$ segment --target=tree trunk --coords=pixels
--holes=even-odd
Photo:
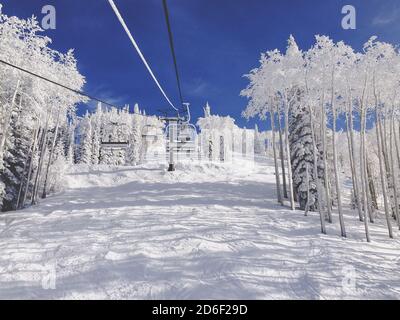
[[[310,124],[313,147],[313,157],[314,173],[314,177],[316,181],[317,186],[317,190],[318,208],[320,217],[321,229],[321,233],[326,234],[326,230],[324,213],[322,209],[322,203],[321,199],[322,189],[321,182],[319,178],[318,171],[318,158],[319,152],[317,147],[315,134],[314,123],[314,114],[312,109],[310,105],[307,107],[309,108],[310,118]],[[307,169],[308,171],[308,166]]]
[[[395,217],[394,213],[393,198],[391,191],[394,188],[391,184],[392,181],[391,176],[391,171],[389,163],[388,156],[386,141],[386,124],[385,127],[385,131],[383,130],[384,128],[382,124],[382,120],[380,120],[379,126],[379,130],[381,145],[381,149],[383,157],[384,168],[386,176],[386,184],[387,190],[388,204],[391,208],[392,216]]]
[[[367,157],[367,173],[369,184],[369,188],[371,196],[371,200],[374,211],[379,209],[377,199],[376,191],[372,174],[370,162],[368,159],[368,155]]]
[[[400,135],[400,121],[399,124],[399,129],[398,133],[396,133],[396,129],[394,127],[395,142],[397,158],[398,165],[398,169],[400,169],[400,146],[399,148],[400,141],[399,143]]]
[[[271,124],[272,134],[273,154],[274,158],[275,172],[276,181],[277,197],[278,202],[282,205],[283,205],[283,201],[281,193],[280,184],[279,167],[277,158],[276,143],[275,125],[274,120],[275,122],[274,116],[274,112],[270,111]]]
[[[399,130],[399,135],[396,131],[395,120],[393,120],[393,132],[395,145],[396,151],[397,164],[397,168],[400,169],[400,155],[399,140],[400,132]],[[400,126],[399,129],[400,131]]]
[[[351,113],[346,113],[347,133],[348,146],[351,172],[353,190],[355,205],[357,208],[358,213],[360,222],[361,221],[363,221],[362,213],[359,195],[358,180],[356,173],[354,155],[354,145],[352,140],[350,131],[352,131],[353,130],[351,120],[349,122],[349,118],[352,118],[351,106],[351,103],[350,105],[350,111]]]
[[[306,203],[304,215],[307,216],[309,211],[310,195],[310,186],[309,169],[308,162],[306,162],[306,176],[307,194],[307,201]]]
[[[277,112],[278,120],[279,140],[280,146],[280,156],[281,162],[282,176],[283,190],[283,194],[284,198],[288,198],[287,188],[286,181],[286,176],[284,160],[283,140],[283,134],[282,130],[281,117],[278,105],[276,108]]]
[[[33,164],[34,160],[38,141],[40,136],[43,129],[39,126],[38,131],[34,139],[34,147],[33,145],[31,156],[28,170],[28,174],[25,188],[22,199],[22,207],[26,206],[25,205],[28,192],[31,179],[32,173]]]
[[[378,149],[378,153],[380,172],[381,181],[384,200],[384,207],[387,224],[390,239],[391,238],[393,238],[392,228],[391,226],[389,212],[389,205],[387,196],[386,181],[385,181],[387,176],[384,169],[384,165],[382,157],[382,148],[380,136],[380,124],[381,124],[379,115],[377,110],[378,106],[377,99],[376,102],[375,110],[376,118],[376,130]]]
[[[322,129],[322,136],[323,154],[324,170],[325,194],[327,211],[328,219],[329,223],[332,223],[331,200],[331,196],[329,187],[330,187],[328,171],[327,151],[326,148],[327,143],[326,140],[326,114],[324,109],[322,109],[321,125]]]
[[[295,211],[294,193],[293,188],[292,173],[291,158],[290,154],[289,135],[289,110],[288,99],[286,99],[285,108],[285,137],[287,158],[287,162],[288,176],[289,186],[290,204],[291,210]]]
[[[370,182],[368,171],[368,159],[366,151],[365,154],[365,168],[364,166],[365,171],[364,176],[366,180],[366,189],[367,203],[367,207],[369,219],[370,223],[374,223],[373,209],[372,206],[372,199],[370,185],[371,180]]]
[[[337,160],[336,139],[336,112],[335,107],[333,103],[333,97],[332,99],[332,103],[333,123],[333,143],[332,141],[333,147],[334,166],[335,180],[336,185],[337,201],[338,209],[341,232],[342,237],[346,237],[346,233],[344,221],[342,208],[341,191],[339,176]]]
[[[381,145],[384,157],[384,161],[387,174],[387,181],[391,181],[391,167],[389,157],[388,145],[387,132],[388,132],[387,127],[387,123],[386,118],[382,119],[380,125],[381,141]],[[383,127],[382,124],[382,120],[383,122]]]
[[[16,206],[15,205],[15,210],[18,210],[20,206],[20,202],[24,184],[24,175],[27,174],[27,171],[29,159],[30,155],[32,158],[34,150],[37,136],[38,130],[38,128],[35,128],[32,141],[31,142],[28,153],[27,154],[25,160],[23,172],[21,176],[20,188],[19,189]],[[28,181],[25,182],[28,183]],[[28,175],[29,177],[29,172]]]
[[[365,166],[365,132],[366,122],[365,117],[366,119],[363,103],[363,101],[361,101],[361,119],[360,148],[360,153],[361,173],[361,177],[360,175],[361,181],[363,201],[364,223],[367,242],[371,241],[369,233],[369,231],[367,213],[368,207],[366,191]]]
[[[44,184],[43,189],[42,198],[46,198],[47,194],[47,187],[49,171],[51,165],[53,160],[54,151],[56,143],[58,133],[60,117],[60,109],[59,109],[57,117],[57,120],[54,135],[52,141],[52,146],[50,151],[49,158],[46,169]]]
[[[33,188],[33,191],[31,203],[32,205],[36,204],[37,195],[39,188],[40,177],[44,159],[47,147],[48,129],[48,125],[49,119],[47,119],[45,128],[42,133],[41,144],[39,150],[39,160],[38,167],[36,173],[35,180]]]
[[[398,197],[397,180],[395,164],[394,155],[393,145],[394,127],[394,108],[393,110],[391,123],[390,134],[390,150],[391,170],[391,174],[393,187],[394,197],[394,208],[395,216],[399,227],[400,229],[399,216],[399,208]]]

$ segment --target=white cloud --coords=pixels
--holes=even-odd
[[[197,79],[189,83],[185,89],[185,91],[188,95],[198,97],[203,96],[208,91],[209,87],[207,83],[200,79]]]
[[[384,12],[379,13],[378,15],[373,18],[372,24],[375,26],[381,26],[388,25],[396,21],[400,21],[400,8],[396,8],[393,10],[387,10]]]
[[[91,95],[99,99],[109,103],[118,107],[121,107],[125,105],[125,103],[129,103],[128,98],[125,96],[116,97],[114,93],[111,92],[103,86],[99,86],[90,88],[91,90],[89,91]],[[93,110],[96,109],[98,102],[95,100],[90,100],[86,105],[89,110]],[[104,107],[110,107],[108,106],[104,105],[106,106]]]

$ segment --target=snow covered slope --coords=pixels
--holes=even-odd
[[[388,240],[383,218],[371,227],[372,243],[368,245],[364,240],[363,226],[357,221],[356,212],[345,215],[349,238],[345,240],[339,237],[338,221],[328,227],[328,236],[319,235],[319,222],[317,213],[305,218],[302,212],[291,212],[275,203],[273,168],[270,164],[252,166],[241,165],[235,167],[206,163],[181,165],[175,173],[165,173],[165,167],[147,166],[132,168],[87,167],[79,166],[73,168],[67,178],[65,191],[44,201],[40,205],[23,211],[0,216],[0,298],[111,299],[267,299],[384,298],[400,298],[400,233],[396,231],[396,240]]]

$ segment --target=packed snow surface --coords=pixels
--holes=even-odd
[[[167,173],[164,166],[152,165],[137,167],[96,167],[74,166],[66,178],[65,191],[43,201],[37,206],[18,212],[0,215],[0,298],[72,299],[261,299],[400,298],[400,234],[396,228],[395,239],[389,240],[382,216],[370,227],[373,242],[369,244],[364,241],[363,225],[358,220],[354,211],[345,215],[349,239],[341,239],[337,219],[328,228],[328,235],[320,235],[319,216],[313,212],[306,218],[301,211],[293,212],[276,204],[273,169],[270,163],[249,166],[245,164],[227,165],[188,163],[180,166],[175,173]]]

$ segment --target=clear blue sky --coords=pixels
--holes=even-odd
[[[359,50],[364,42],[372,35],[376,35],[382,40],[400,44],[400,2],[396,0],[239,0],[169,0],[170,15],[185,100],[191,103],[194,118],[202,115],[202,108],[207,100],[211,104],[213,113],[232,116],[240,126],[254,127],[255,120],[248,122],[239,115],[246,105],[246,100],[238,95],[248,83],[242,76],[258,65],[258,60],[261,52],[276,48],[284,50],[288,36],[293,33],[301,49],[307,49],[312,45],[314,34],[325,34],[336,40],[342,40]],[[138,103],[150,114],[155,114],[157,109],[167,109],[167,105],[139,59],[106,0],[2,0],[4,14],[22,17],[36,15],[41,19],[41,7],[46,4],[53,4],[57,10],[57,30],[45,31],[53,40],[53,48],[63,51],[74,47],[81,73],[88,79],[85,90],[91,94],[120,105]],[[174,102],[179,102],[161,0],[115,0],[134,36],[160,81]],[[342,30],[341,25],[341,9],[346,4],[353,4],[357,10],[357,30]],[[259,126],[265,128],[265,123]]]

